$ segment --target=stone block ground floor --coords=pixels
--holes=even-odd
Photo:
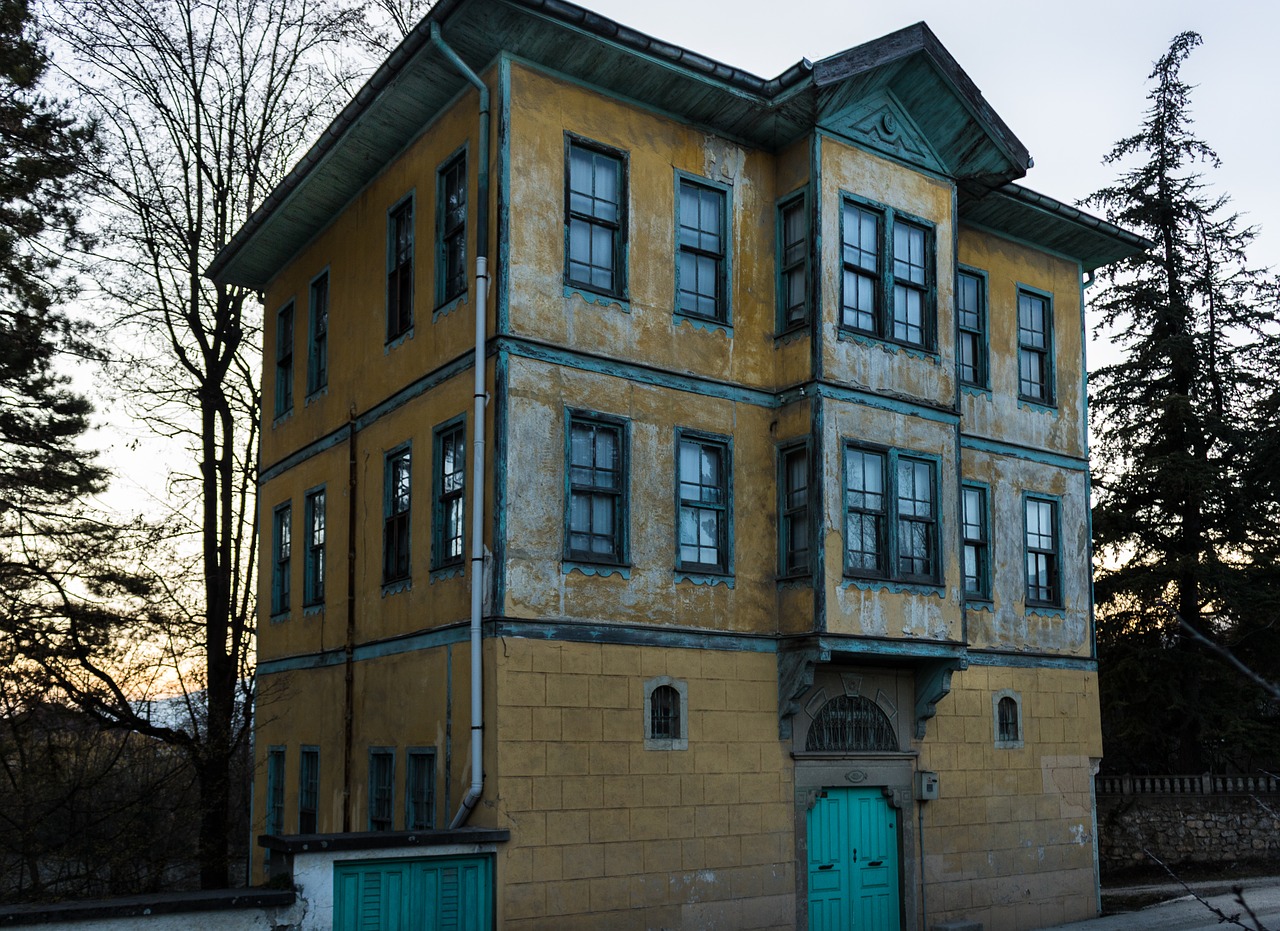
[[[506,929],[725,928],[926,928],[949,921],[977,921],[988,931],[1022,931],[1097,915],[1097,856],[1092,773],[1099,757],[1096,674],[1086,665],[970,653],[959,663],[832,653],[812,662],[790,662],[771,649],[586,642],[514,637],[486,641],[485,788],[468,827],[497,832],[498,841],[468,852],[486,863],[471,894],[488,897],[493,925]],[[334,891],[334,928],[344,928],[339,899],[367,894],[363,883],[386,882],[370,852],[346,872],[339,847],[330,866],[347,886]],[[413,849],[396,853],[396,869],[432,854],[430,830],[413,833]],[[392,691],[410,663],[363,671]],[[441,750],[442,761],[467,751],[460,741]],[[470,761],[464,759],[453,793],[470,778]],[[416,723],[417,732],[430,732],[434,720]]]

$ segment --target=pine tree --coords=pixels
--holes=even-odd
[[[76,222],[84,191],[83,167],[95,144],[93,126],[78,123],[61,104],[44,97],[39,90],[48,65],[24,0],[0,0],[0,594],[7,584],[20,584],[29,569],[30,537],[49,531],[77,499],[102,487],[105,471],[77,444],[88,427],[89,403],[54,366],[61,353],[91,353],[81,333],[54,304],[64,293],[56,281],[61,250],[83,239]]]
[[[1248,264],[1247,250],[1258,233],[1230,209],[1228,197],[1211,194],[1201,171],[1219,165],[1215,151],[1192,133],[1191,87],[1181,79],[1181,66],[1202,39],[1191,31],[1177,36],[1151,72],[1150,104],[1139,132],[1118,142],[1105,161],[1122,167],[1119,179],[1090,198],[1112,221],[1150,238],[1157,246],[1113,269],[1096,307],[1124,357],[1093,374],[1091,401],[1100,462],[1095,477],[1094,534],[1100,560],[1096,588],[1104,734],[1109,765],[1193,773],[1213,768],[1249,768],[1275,752],[1280,729],[1261,693],[1179,631],[1176,616],[1224,646],[1245,649],[1254,661],[1280,658],[1280,643],[1272,621],[1280,589],[1280,487],[1261,437],[1275,437],[1261,421],[1267,410],[1280,410],[1269,387],[1276,382],[1276,281]]]

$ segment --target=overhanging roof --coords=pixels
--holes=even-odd
[[[961,195],[958,212],[962,221],[993,230],[1077,259],[1086,270],[1092,270],[1153,248],[1154,244],[1144,238],[1061,202],[1017,184],[1008,183],[979,197]]]
[[[483,71],[503,51],[750,145],[773,151],[807,134],[868,96],[882,95],[925,141],[939,168],[969,189],[986,190],[1022,177],[1031,163],[1028,153],[925,24],[919,23],[812,64],[804,59],[769,81],[646,35],[563,0],[439,0],[210,264],[206,274],[215,280],[261,289],[468,85],[429,41],[432,24],[472,70]]]

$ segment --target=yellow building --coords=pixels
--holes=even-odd
[[[213,278],[263,290],[266,302],[255,833],[270,835],[252,867],[258,880],[316,849],[331,857],[333,927],[421,927],[438,912],[447,927],[914,929],[967,920],[988,929],[1027,929],[1095,914],[1097,871],[1092,777],[1101,753],[1092,624],[1082,289],[1093,269],[1145,248],[1144,240],[1017,184],[1031,158],[923,23],[765,81],[556,0],[441,0],[212,266]]]

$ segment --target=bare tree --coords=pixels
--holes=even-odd
[[[254,293],[205,280],[203,270],[283,175],[303,145],[345,99],[346,83],[336,68],[338,47],[356,15],[326,0],[54,0],[51,29],[69,56],[61,61],[65,76],[96,112],[106,153],[98,167],[104,193],[102,247],[89,270],[100,291],[99,311],[111,317],[113,378],[134,415],[190,452],[193,468],[171,477],[169,511],[160,523],[164,534],[137,565],[156,587],[125,616],[118,598],[102,601],[93,626],[74,621],[87,611],[74,582],[58,585],[70,621],[47,625],[38,658],[68,696],[108,725],[137,731],[184,749],[191,761],[199,791],[199,853],[202,886],[227,884],[232,764],[250,726],[252,647],[256,613],[255,493],[257,465],[261,309]],[[179,690],[188,697],[189,721],[182,726],[157,725],[141,716],[123,671],[139,658],[118,656],[125,636],[150,668],[167,670],[149,678],[150,688]]]

